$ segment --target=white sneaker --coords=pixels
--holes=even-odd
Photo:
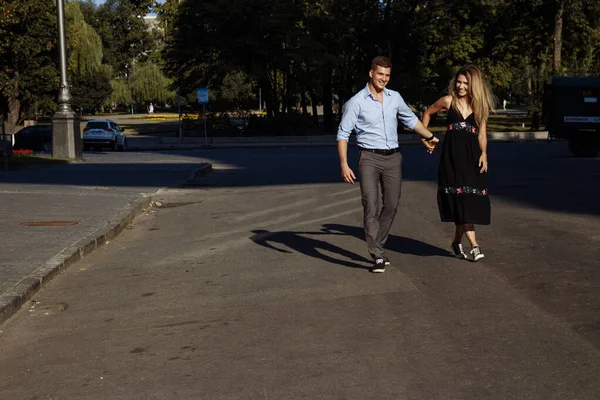
[[[481,251],[479,247],[479,246],[475,247],[470,251],[470,253],[473,257],[473,262],[476,262],[481,259],[485,257],[483,253]]]
[[[466,259],[468,258],[466,254],[464,252],[463,247],[461,243],[452,243],[452,247],[454,254],[454,256],[460,259]]]
[[[376,273],[381,273],[385,272],[385,260],[382,258],[379,258],[375,259],[371,272]]]

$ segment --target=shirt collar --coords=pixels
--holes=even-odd
[[[370,96],[372,97],[372,95],[370,91],[367,82],[367,84],[363,90],[363,94],[365,99]],[[391,96],[391,91],[386,88],[384,88],[383,91],[386,96]]]

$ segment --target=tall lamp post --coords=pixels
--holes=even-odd
[[[52,152],[53,158],[72,159],[78,159],[82,158],[82,142],[80,126],[80,120],[71,107],[72,98],[69,90],[69,86],[67,76],[67,61],[64,0],[56,0],[57,8],[57,18],[60,60],[60,82],[59,91],[57,99],[58,103],[58,109],[53,118],[52,125],[53,137]]]

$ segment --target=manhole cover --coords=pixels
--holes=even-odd
[[[50,227],[67,226],[71,226],[75,225],[79,223],[79,221],[27,221],[29,222],[24,222],[22,225],[30,227]]]

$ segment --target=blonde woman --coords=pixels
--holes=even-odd
[[[477,261],[484,257],[475,236],[475,225],[489,225],[491,212],[485,175],[488,169],[486,126],[489,113],[495,106],[495,97],[487,86],[480,70],[471,64],[458,71],[449,86],[449,95],[442,97],[426,110],[423,116],[423,125],[427,127],[432,116],[442,110],[447,110],[447,129],[442,148],[438,181],[438,206],[442,222],[454,222],[456,228],[452,248],[456,257],[463,259],[468,258],[462,247],[462,237],[466,235],[471,247],[470,253],[473,261]]]

